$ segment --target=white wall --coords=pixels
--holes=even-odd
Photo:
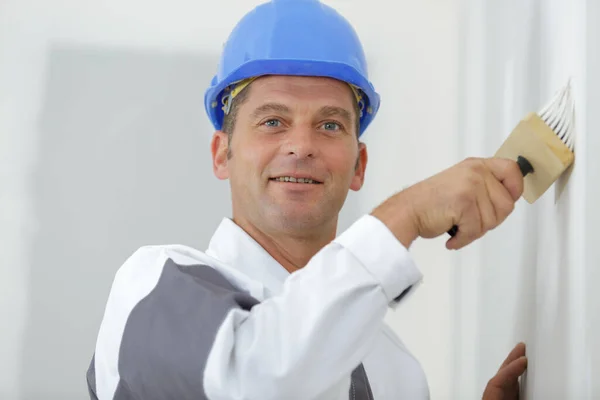
[[[585,229],[578,238],[584,243],[585,277],[585,325],[586,339],[585,346],[586,354],[582,363],[585,367],[585,386],[588,398],[595,398],[600,397],[600,385],[593,378],[600,375],[600,340],[596,340],[600,332],[600,293],[597,289],[600,278],[600,249],[596,234],[597,228],[600,224],[600,213],[597,206],[600,202],[600,158],[596,156],[600,147],[600,122],[595,111],[600,105],[600,49],[600,3],[588,1],[586,5],[585,41],[586,57],[585,67],[587,72],[585,81],[586,91],[585,95],[586,113],[584,122],[586,131],[585,146],[585,169],[586,173],[585,198]]]
[[[596,27],[600,18],[598,7],[593,1],[522,1],[484,2],[465,0],[461,19],[465,22],[461,37],[461,63],[465,68],[461,78],[461,129],[464,133],[464,153],[493,154],[507,135],[527,112],[538,110],[571,76],[576,106],[576,164],[532,206],[521,200],[508,222],[461,254],[464,262],[456,272],[456,303],[461,311],[456,317],[458,338],[457,359],[458,384],[454,393],[456,398],[475,398],[513,344],[521,340],[527,342],[530,365],[524,381],[524,393],[526,399],[590,399],[600,396],[600,386],[594,378],[598,363],[598,297],[595,293],[599,255],[590,231],[600,216],[596,206],[600,184],[595,156],[599,151],[594,111],[600,104],[594,89],[598,89],[598,47],[599,33]]]

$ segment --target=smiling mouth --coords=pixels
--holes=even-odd
[[[288,176],[281,176],[283,177],[270,178],[271,181],[284,182],[298,183],[305,184],[321,184],[323,183],[309,178],[296,178]]]

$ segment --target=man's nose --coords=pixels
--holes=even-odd
[[[316,156],[318,152],[316,137],[316,132],[307,127],[296,127],[289,131],[286,136],[286,141],[284,149],[287,155],[291,155],[301,159],[308,158],[312,158]]]

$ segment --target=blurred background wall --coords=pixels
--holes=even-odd
[[[85,376],[112,279],[124,259],[143,244],[180,243],[203,249],[221,218],[230,214],[228,185],[212,176],[209,142],[212,130],[203,110],[203,92],[214,73],[221,46],[237,20],[260,1],[246,0],[144,2],[139,0],[74,1],[5,0],[0,3],[0,316],[0,399],[87,399]],[[523,383],[527,399],[588,399],[600,397],[600,385],[591,378],[600,372],[600,297],[595,289],[600,280],[600,253],[593,234],[600,221],[600,176],[597,114],[600,85],[600,6],[593,0],[451,0],[395,1],[323,0],[343,13],[356,26],[370,62],[370,74],[382,97],[382,110],[364,137],[370,152],[366,184],[360,192],[350,194],[339,225],[342,230],[391,194],[470,156],[491,156],[526,112],[535,111],[571,77],[577,106],[577,160],[572,170],[532,206],[521,200],[506,223],[464,250],[449,253],[444,246],[445,237],[417,241],[411,250],[425,276],[424,284],[408,303],[386,318],[425,367],[433,399],[477,399],[515,342],[527,342],[531,365]]]

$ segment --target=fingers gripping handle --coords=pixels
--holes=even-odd
[[[525,158],[521,156],[518,156],[517,161],[517,163],[523,176],[525,176],[530,173],[533,173],[534,171],[533,167],[529,161]],[[458,233],[458,226],[454,225],[448,232],[449,235],[453,237],[454,236]]]

